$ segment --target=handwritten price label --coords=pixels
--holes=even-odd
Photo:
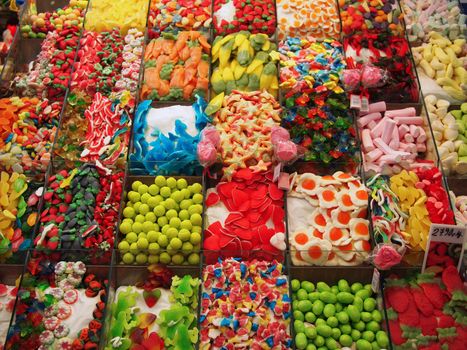
[[[435,224],[431,224],[429,235],[431,239],[431,242],[441,242],[457,244],[464,244],[465,234],[466,228],[461,226],[451,225]]]

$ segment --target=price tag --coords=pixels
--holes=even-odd
[[[374,270],[371,285],[372,289],[374,293],[378,293],[379,292],[380,280],[380,273],[378,269],[374,268]]]
[[[282,164],[280,163],[274,168],[273,177],[273,182],[277,182],[279,178],[281,172],[282,166]]]
[[[356,109],[360,110],[362,106],[361,97],[358,95],[354,95],[353,93],[350,97],[350,108],[355,109]]]
[[[427,258],[429,251],[430,244],[433,242],[438,242],[450,244],[455,244],[462,245],[462,249],[459,260],[458,269],[459,270],[462,260],[464,250],[464,246],[466,241],[467,235],[467,228],[463,226],[452,225],[442,224],[435,224],[431,224],[424,259],[422,267],[422,273],[424,272],[426,265]]]
[[[364,112],[365,113],[369,112],[369,101],[367,97],[366,96],[362,96],[364,97],[361,97],[361,105],[360,112]]]

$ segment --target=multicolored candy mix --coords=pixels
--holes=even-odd
[[[173,32],[197,30],[200,31],[208,31],[212,22],[211,11],[212,4],[210,0],[181,0],[177,1],[169,0],[151,0],[149,14],[149,37],[154,38],[159,36],[164,32]]]
[[[292,345],[289,327],[291,312],[290,298],[288,292],[288,281],[282,264],[275,262],[267,262],[259,260],[244,262],[233,259],[228,259],[212,265],[207,265],[203,272],[203,288],[201,304],[201,312],[200,349],[227,349],[240,348],[263,349],[289,349]]]
[[[139,32],[145,32],[149,2],[146,0],[134,0],[130,1],[126,0],[93,0],[91,5],[86,14],[85,29],[91,31],[98,32],[111,31],[115,27],[119,28],[121,34],[124,35],[132,28],[136,28]]]
[[[205,256],[209,262],[214,262],[218,256],[240,256],[246,259],[253,258],[259,258],[267,260],[282,260],[282,251],[286,249],[285,236],[284,211],[283,193],[272,180],[273,173],[255,173],[248,169],[241,169],[235,173],[229,182],[221,182],[213,189],[207,190],[206,207],[206,213],[207,227],[204,233],[204,242]]]
[[[133,139],[134,149],[130,157],[130,166],[133,173],[156,175],[175,175],[179,174],[190,175],[200,174],[202,170],[197,158],[197,146],[200,140],[200,133],[210,120],[205,113],[206,103],[200,96],[196,96],[197,100],[192,106],[184,106],[176,105],[168,107],[156,108],[151,107],[151,100],[142,101],[137,109],[133,128]]]
[[[302,0],[276,0],[279,33],[278,34],[280,41],[287,36],[298,37],[305,37],[309,35],[317,39],[339,38],[340,30],[340,20],[336,2],[333,0],[306,1]]]
[[[234,90],[232,93],[224,98],[222,104],[222,108],[213,116],[213,123],[217,129],[220,135],[220,140],[221,156],[223,164],[223,175],[227,180],[231,178],[234,173],[240,169],[246,168],[255,172],[259,172],[268,170],[272,163],[272,156],[273,152],[271,140],[271,129],[280,122],[281,107],[271,94],[265,91],[261,92],[242,92]]]
[[[455,266],[450,266],[443,270],[440,278],[436,278],[434,273],[419,274],[414,278],[400,279],[396,276],[385,281],[384,293],[392,344],[398,347],[424,350],[439,349],[460,350],[465,348],[465,340],[467,336],[467,322],[465,311],[467,300],[467,296],[463,282]]]
[[[50,161],[50,150],[52,146],[58,124],[61,108],[61,103],[56,102],[52,103],[46,99],[41,103],[38,98],[18,97],[0,99],[0,113],[2,117],[0,124],[0,168],[30,175],[44,174]]]
[[[189,275],[181,277],[174,276],[164,286],[138,283],[136,287],[130,286],[122,286],[117,289],[116,299],[113,306],[112,318],[110,324],[110,335],[106,349],[117,349],[123,346],[133,347],[140,346],[152,349],[161,349],[174,347],[176,349],[194,349],[198,339],[197,319],[196,314],[198,303],[198,292],[200,280]],[[171,271],[158,265],[152,265],[147,268],[150,272],[148,278],[152,279],[162,274],[173,275]]]
[[[235,34],[230,34],[226,36],[217,36],[213,43],[212,54],[212,58],[213,70],[211,78],[212,91],[217,95],[222,93],[229,94],[234,90],[245,91],[259,91],[266,90],[277,98],[278,87],[277,70],[278,55],[276,51],[276,44],[270,41],[266,34],[252,34],[248,32],[242,31]]]
[[[86,9],[88,5],[88,0],[70,0],[68,5],[57,9],[53,12],[49,12],[37,13],[37,6],[34,1],[29,1],[28,6],[22,18],[21,32],[23,37],[28,38],[45,38],[47,33],[57,30],[57,32],[67,26],[73,25],[82,26]]]
[[[15,310],[15,319],[8,333],[6,344],[6,348],[16,350],[26,346],[36,349],[50,347],[61,349],[82,348],[94,348],[98,345],[103,321],[103,312],[105,308],[107,280],[98,279],[94,274],[86,273],[86,265],[80,261],[66,261],[52,262],[43,257],[29,259],[27,271],[23,276]]]
[[[207,96],[209,82],[209,53],[211,47],[203,33],[194,31],[182,31],[177,34],[165,33],[160,37],[151,41],[146,47],[144,61],[144,73],[143,84],[141,88],[141,99],[145,99],[166,101],[193,100],[197,94],[203,97]]]
[[[147,185],[138,180],[131,182],[131,189],[126,196],[126,205],[122,212],[124,218],[120,225],[121,238],[118,247],[123,263],[128,265],[135,264],[141,265],[159,263],[177,265],[199,265],[200,258],[199,253],[201,242],[203,203],[202,185],[198,183],[188,184],[187,180],[183,178],[176,179],[172,177],[157,176],[151,184]]]
[[[53,250],[60,249],[71,249],[90,248],[108,251],[113,247],[116,221],[118,217],[119,205],[122,192],[123,171],[112,175],[92,165],[86,164],[71,171],[63,170],[50,177],[44,197],[45,204],[40,216],[40,229],[34,243],[37,248]]]
[[[403,14],[400,9],[398,1],[394,0],[339,0],[340,14],[343,25],[343,32],[347,35],[362,31],[389,32],[396,36],[403,34],[404,29],[402,25]]]
[[[369,226],[367,215],[368,193],[366,188],[358,178],[340,171],[332,175],[320,176],[309,173],[292,175],[291,189],[287,197],[288,224],[289,228],[292,260],[295,265],[312,265],[345,266],[359,265],[366,259],[371,248]]]
[[[220,0],[214,2],[214,14],[213,21],[215,34],[233,33],[247,30],[253,33],[264,33],[270,36],[274,34],[276,29],[276,23],[275,2],[272,0]]]

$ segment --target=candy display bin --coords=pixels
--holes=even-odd
[[[7,266],[0,264],[0,283],[1,293],[0,300],[3,306],[0,312],[0,346],[3,347],[6,339],[7,333],[13,317],[13,311],[16,303],[17,287],[21,282],[21,279],[24,267],[24,259],[21,263]],[[26,254],[22,257],[25,258]]]
[[[184,177],[142,176],[129,175],[126,179],[120,212],[119,229],[117,239],[119,253],[117,260],[119,264],[132,265],[146,265],[160,262],[169,265],[198,266],[200,261],[201,247],[203,236],[202,228],[203,224],[204,200],[198,202],[205,197],[204,177],[188,176]],[[141,205],[148,207],[141,209]],[[172,247],[171,243],[177,245]]]
[[[355,344],[355,340],[352,339],[357,328],[363,330],[356,332],[355,339],[361,338],[379,340],[379,349],[393,349],[392,345],[389,340],[387,317],[380,284],[376,285],[377,291],[373,297],[377,302],[365,302],[360,306],[355,303],[354,294],[364,300],[368,299],[373,292],[372,287],[373,267],[299,267],[289,266],[290,291],[292,302],[292,335],[294,339],[294,349],[304,349],[303,344],[297,344],[297,341],[314,343],[312,339],[303,338],[304,334],[298,336],[297,327],[299,331],[304,322],[306,328],[310,326],[319,327],[317,319],[324,318],[324,324],[329,324],[334,326],[333,322],[337,321],[340,326],[338,334],[348,334],[349,330],[342,328],[349,320],[352,324],[352,338],[336,337],[338,341],[348,342]],[[326,306],[326,316],[318,305],[307,312],[309,305],[300,304],[300,300],[310,300],[310,306],[316,303],[309,299],[317,300],[326,299],[322,306],[333,302],[324,295],[329,287],[338,288],[337,292],[347,291],[346,296],[354,300],[350,305],[356,305],[357,310],[364,311],[361,313],[347,310],[344,315],[337,311],[336,307]],[[340,303],[336,304],[338,308],[346,307],[343,298]],[[385,331],[387,336],[379,335],[375,338],[378,330]],[[305,290],[308,294],[307,298],[303,299],[301,290]],[[338,317],[331,315],[333,310]],[[354,317],[358,316],[358,323],[356,318],[348,319]],[[372,334],[366,334],[371,329]],[[359,291],[363,289],[369,292]]]
[[[69,344],[76,343],[87,344],[97,346],[101,340],[101,332],[108,289],[108,280],[110,276],[110,259],[101,265],[93,265],[94,258],[84,251],[62,251],[58,253],[48,254],[31,250],[28,257],[19,290],[13,318],[8,333],[5,349],[17,349],[24,345],[28,344],[34,349],[45,343]]]
[[[147,266],[131,266],[115,265],[112,270],[109,286],[109,296],[106,311],[106,320],[103,328],[105,336],[101,348],[111,349],[116,337],[120,337],[121,341],[134,343],[152,342],[157,344],[166,340],[168,345],[171,341],[180,341],[180,334],[174,336],[177,331],[164,322],[170,311],[184,318],[182,324],[189,325],[186,321],[188,316],[192,318],[189,330],[198,329],[200,298],[201,288],[199,288],[200,266],[173,266],[169,268],[158,264]],[[122,330],[117,326],[123,319],[117,315],[122,310],[127,313],[131,310],[133,323],[138,325]],[[192,346],[196,346],[198,337],[196,338]],[[185,300],[179,296],[187,296]],[[123,322],[129,322],[128,318]]]

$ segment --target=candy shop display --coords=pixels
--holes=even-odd
[[[428,35],[429,39],[420,46],[412,47],[412,51],[419,75],[422,88],[425,95],[429,94],[433,94],[440,98],[446,98],[454,102],[463,102],[467,100],[467,72],[465,68],[465,60],[466,42],[464,37],[451,40],[436,32],[431,31]]]
[[[403,10],[405,23],[409,41],[413,42],[426,41],[429,39],[429,32],[434,31],[452,40],[466,36],[466,19],[465,14],[462,14],[459,6],[459,2],[454,0],[443,0],[430,3],[423,0],[404,0],[400,2]]]
[[[290,133],[292,141],[305,148],[304,160],[323,164],[340,163],[344,164],[356,160],[357,146],[356,132],[353,123],[353,119],[349,112],[348,105],[340,79],[345,67],[342,46],[338,41],[328,39],[318,43],[312,39],[301,39],[288,37],[279,43],[280,61],[280,86],[285,107],[282,124]]]
[[[41,258],[31,258],[19,289],[14,319],[8,333],[6,344],[6,349],[19,349],[26,346],[36,349],[47,347],[60,349],[65,348],[95,348],[99,343],[103,321],[103,316],[106,303],[106,288],[107,281],[87,271],[87,266],[81,261],[66,261],[52,262],[43,257]]]
[[[395,110],[386,110],[384,102],[383,104],[376,104],[370,107],[371,112],[359,116],[357,122],[360,132],[362,144],[364,170],[368,172],[389,174],[394,173],[399,173],[402,168],[407,169],[412,169],[418,167],[421,162],[423,167],[428,164],[422,159],[424,154],[427,150],[427,138],[425,121],[421,116],[417,116],[415,108],[411,107]]]
[[[122,213],[124,218],[120,225],[121,238],[118,247],[121,258],[124,264],[153,264],[159,262],[164,264],[181,265],[198,265],[200,260],[199,253],[201,241],[203,206],[203,200],[202,185],[197,182],[191,184],[184,178],[176,179],[172,177],[157,176],[150,181],[149,185],[135,179],[131,184],[131,189],[126,196],[127,201]]]
[[[337,284],[331,286],[322,281],[315,283],[305,280],[292,279],[291,283],[292,291],[292,304],[294,320],[295,344],[297,349],[319,348],[334,349],[389,349],[390,343],[388,335],[384,329],[384,315],[369,283],[365,285],[359,282],[351,284],[345,279],[339,280]]]
[[[82,26],[85,14],[88,4],[88,0],[70,0],[67,5],[50,12],[38,12],[35,1],[28,1],[28,6],[25,13],[22,18],[20,29],[23,37],[28,38],[45,38],[47,33],[56,30],[60,30],[67,26],[73,25]],[[52,1],[52,6],[54,5]]]
[[[272,163],[273,149],[271,141],[272,128],[278,125],[280,121],[281,107],[271,94],[265,91],[261,92],[242,92],[235,90],[229,95],[225,96],[221,93],[218,98],[213,99],[208,107],[211,111],[218,111],[213,115],[212,122],[217,129],[219,141],[217,146],[223,166],[223,174],[226,179],[230,179],[235,172],[243,168],[247,168],[255,173],[268,170]]]
[[[211,47],[205,35],[200,32],[192,31],[182,31],[177,34],[164,33],[161,37],[151,40],[145,49],[144,60],[144,73],[141,91],[141,99],[168,101],[193,100],[196,95],[207,98],[209,79],[209,55]]]
[[[403,23],[402,25],[403,14],[400,9],[398,1],[394,0],[373,0],[369,1],[355,0],[339,0],[340,15],[343,27],[342,30],[346,35],[353,34],[357,32],[366,31],[373,32],[371,31],[389,32],[395,35],[399,35],[403,33]]]
[[[133,127],[133,150],[129,157],[131,171],[136,174],[165,175],[201,175],[202,168],[197,158],[197,146],[200,140],[200,134],[210,120],[205,112],[206,103],[202,97],[196,95],[196,101],[192,106],[182,105],[174,105],[167,107],[151,108],[151,100],[145,100],[138,106]]]
[[[179,1],[167,0],[151,0],[150,5],[148,21],[149,37],[152,38],[158,37],[165,32],[172,32],[177,33],[181,31],[190,31],[192,30],[208,32],[211,26],[212,21],[211,8],[211,0],[183,0]]]
[[[392,278],[386,280],[384,294],[387,311],[391,340],[394,346],[415,349],[461,349],[465,348],[466,330],[466,319],[465,310],[467,297],[463,283],[455,267],[451,266],[443,270],[441,276],[435,277],[435,273],[427,273],[407,278]]]
[[[419,101],[419,93],[415,71],[410,53],[410,47],[405,37],[392,36],[385,33],[365,33],[359,34],[355,34],[344,38],[344,46],[348,70],[349,69],[355,70],[355,75],[348,75],[349,81],[344,80],[344,84],[350,85],[349,91],[356,94],[368,95],[370,102],[383,101],[397,103],[410,103]]]
[[[287,209],[289,240],[293,265],[346,266],[360,265],[366,259],[371,248],[370,239],[369,223],[367,219],[368,192],[366,188],[358,178],[340,171],[332,175],[320,176],[309,173],[291,175],[290,190],[287,195]]]
[[[450,194],[451,200],[454,205],[454,211],[455,217],[457,224],[466,225],[467,225],[467,196],[463,195],[459,196],[455,196],[455,195],[451,190]]]
[[[242,348],[261,349],[289,349],[293,346],[290,334],[291,302],[289,295],[288,280],[284,273],[284,267],[281,263],[256,260],[249,262],[244,262],[234,259],[228,259],[205,267],[203,273],[201,304],[200,349]]]
[[[50,176],[43,198],[44,204],[39,218],[40,228],[34,240],[34,246],[38,249],[54,250],[67,249],[78,249],[83,248],[109,251],[114,247],[116,225],[117,225],[120,201],[122,193],[123,172],[118,172],[111,174],[93,165],[86,164],[71,170],[62,170]]]
[[[98,32],[109,31],[118,26],[122,35],[126,34],[130,28],[134,28],[143,33],[147,23],[147,17],[149,4],[149,0],[134,0],[130,1],[126,0],[92,0],[86,14],[85,29],[88,30]]]
[[[266,90],[277,98],[278,88],[277,67],[278,56],[276,50],[276,44],[269,39],[267,35],[263,33],[255,34],[245,31],[225,36],[217,36],[214,40],[212,50],[212,63],[211,86],[214,93],[213,96],[223,93],[230,94],[233,90],[246,91],[261,91]]]
[[[237,171],[229,181],[221,182],[215,187],[207,190],[205,203],[206,207],[205,217],[206,221],[203,246],[205,250],[205,256],[210,262],[215,260],[217,256],[232,256],[241,255],[244,259],[261,257],[266,260],[281,259],[286,246],[285,233],[284,193],[272,180],[273,173],[255,173],[249,169],[242,169]]]
[[[433,95],[429,95],[425,97],[425,103],[433,132],[436,148],[432,141],[428,149],[432,159],[435,159],[437,153],[441,159],[443,168],[445,174],[459,174],[463,175],[467,173],[467,103],[462,104],[461,108],[452,110],[450,102],[446,100],[437,98]]]
[[[149,274],[146,280],[139,282],[134,286],[119,286],[115,294],[115,300],[111,307],[112,317],[110,324],[108,340],[106,349],[112,349],[131,348],[139,346],[145,349],[194,349],[198,339],[197,319],[198,295],[200,280],[189,275],[181,277],[175,275],[168,269],[154,265],[148,266]]]
[[[276,8],[274,0],[265,0],[261,1],[257,0],[220,0],[214,2],[213,12],[213,17],[214,31],[216,35],[221,35],[227,33],[233,33],[247,30],[253,33],[263,33],[269,36],[274,35],[276,28]]]
[[[7,285],[0,282],[0,304],[2,307],[0,310],[0,342],[2,349],[7,336],[8,329],[10,324],[11,316],[14,310],[14,306],[18,289],[14,286]]]
[[[300,36],[305,37],[310,35],[316,38],[326,39],[329,38],[338,38],[340,33],[340,19],[336,1],[330,0],[321,0],[313,2],[309,2],[298,0],[287,1],[285,0],[276,0],[278,27],[279,31],[278,35],[279,39],[283,39],[287,36],[296,37]]]

